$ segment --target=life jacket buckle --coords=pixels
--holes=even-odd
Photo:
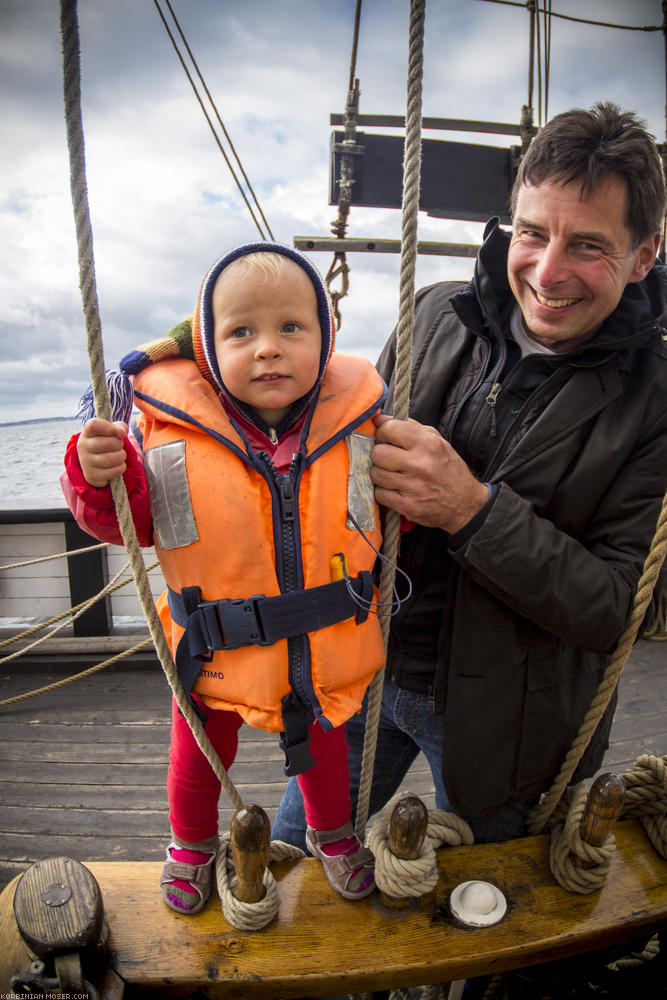
[[[227,599],[201,603],[197,609],[204,641],[209,650],[229,650],[248,645],[269,645],[272,641],[266,639],[262,626],[258,602],[264,599],[265,595],[257,594],[247,598]]]
[[[289,777],[298,775],[305,772],[314,766],[316,762],[311,753],[309,747],[310,738],[309,736],[303,741],[289,745],[287,741],[286,734],[282,733],[280,739],[279,744],[285,755],[285,762],[283,768],[284,774]]]

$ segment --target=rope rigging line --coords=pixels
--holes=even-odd
[[[222,144],[186,64],[171,30],[157,0],[153,0],[172,45],[177,55],[220,151],[256,226],[262,240],[267,240],[265,233],[260,224]],[[168,0],[165,1],[173,19],[220,126],[234,156],[265,227],[271,240],[275,239],[268,223],[230,137],[188,44],[179,22]]]
[[[331,231],[337,239],[343,239],[346,233],[354,179],[354,150],[356,146],[356,128],[358,116],[359,96],[359,82],[355,77],[361,14],[362,0],[356,0],[352,48],[344,120],[344,135],[338,183],[338,214],[331,224]],[[349,293],[349,268],[345,251],[335,251],[333,259],[325,277],[325,282],[330,295],[338,330],[342,323],[339,305],[340,300]],[[341,286],[339,290],[332,288],[334,280],[340,276]]]
[[[394,417],[406,421],[409,412],[412,333],[415,302],[415,280],[421,159],[421,120],[425,0],[410,0],[410,15],[406,121],[403,185],[399,315],[397,331],[394,402]],[[363,842],[368,815],[384,675],[384,666],[374,677],[369,687],[366,728],[355,826],[358,838]],[[387,604],[392,600],[395,566],[398,550],[400,515],[395,511],[387,509],[382,550],[385,556],[380,583],[380,605]],[[381,620],[384,642],[387,649],[391,617],[383,616]]]
[[[548,108],[550,73],[551,35],[551,0],[547,0],[548,8],[542,10],[544,24],[541,30],[540,25],[540,11],[536,11],[536,16],[530,20],[535,33],[536,61],[538,74],[538,127],[542,127],[548,119]],[[535,9],[533,5],[534,0],[530,0],[529,4],[531,12]],[[532,106],[532,94],[528,104]]]
[[[76,0],[61,0],[61,31],[63,54],[63,83],[71,191],[76,231],[81,293],[86,324],[87,342],[96,412],[101,419],[111,420],[110,407],[105,375],[99,308],[95,280],[92,233],[86,182],[83,127],[81,109],[79,32]],[[163,669],[181,711],[189,725],[198,744],[236,809],[244,808],[244,803],[206,735],[203,725],[183,689],[154,603],[144,562],[132,518],[127,492],[121,476],[110,483],[121,532],[133,571],[137,591],[150,632]]]
[[[7,570],[13,570],[30,566],[45,562],[63,558],[67,558],[81,554],[87,553],[109,547],[107,542],[97,544],[74,550],[67,550],[63,552],[40,557],[33,559],[11,564],[6,564],[0,565],[0,572]]]
[[[548,12],[550,16],[569,21],[597,26],[607,27],[624,30],[651,32],[662,31],[664,25],[644,25],[646,26],[620,24],[597,20],[578,17],[550,10],[550,3]],[[498,0],[481,0],[481,2],[494,3],[501,5],[517,7],[525,9],[531,6],[532,0]],[[536,13],[548,13],[544,8],[535,7]]]
[[[126,563],[111,581],[106,584],[98,593],[86,599],[77,605],[69,608],[64,611],[17,634],[0,641],[0,648],[16,643],[59,622],[62,623],[50,632],[27,646],[0,659],[0,665],[17,658],[51,638],[59,631],[80,617],[102,598],[125,586],[132,581],[132,576],[120,581],[119,579],[130,564]],[[147,572],[158,566],[157,562],[147,568]]]
[[[152,644],[152,638],[146,638],[133,646],[121,651],[109,658],[71,676],[8,699],[0,701],[0,709],[38,695],[46,693],[92,675],[121,660],[131,656]],[[0,660],[2,664],[12,657],[7,657]],[[27,650],[21,650],[21,656]]]
[[[540,834],[552,816],[612,697],[641,626],[667,551],[667,493],[665,493],[655,532],[637,588],[628,624],[619,639],[614,653],[604,673],[596,694],[552,786],[533,810],[526,823],[531,834]]]

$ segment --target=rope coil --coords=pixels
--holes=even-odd
[[[277,915],[279,907],[278,887],[268,866],[264,872],[263,883],[266,891],[264,896],[259,902],[249,903],[238,900],[232,893],[237,881],[231,849],[231,842],[228,837],[221,840],[216,860],[216,880],[224,917],[235,928],[248,931],[256,931],[268,926]],[[303,851],[281,841],[272,841],[270,845],[269,862],[287,859],[297,859],[305,856]]]
[[[582,781],[572,791],[572,800],[565,821],[557,824],[552,828],[549,860],[552,873],[563,889],[582,894],[589,894],[596,891],[602,887],[606,879],[616,845],[614,836],[610,833],[601,847],[594,847],[583,840],[581,834],[581,820],[587,803],[587,787]]]
[[[418,898],[435,889],[438,881],[438,871],[436,849],[443,846],[471,845],[475,840],[467,822],[455,814],[439,810],[429,811],[427,831],[419,856],[413,860],[400,859],[389,850],[389,827],[394,806],[411,793],[398,793],[377,815],[368,835],[367,844],[375,856],[375,880],[380,891],[394,898]]]

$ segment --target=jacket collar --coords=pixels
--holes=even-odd
[[[565,355],[570,362],[575,357],[578,364],[596,364],[615,351],[644,346],[654,338],[658,328],[667,326],[667,268],[657,261],[643,282],[627,284],[618,306],[605,321],[592,339]],[[483,244],[477,256],[473,278],[461,291],[452,297],[452,306],[463,323],[475,333],[500,340],[508,329],[509,315],[515,303],[507,277],[507,257],[511,234],[501,228],[498,219],[494,217],[486,226]]]

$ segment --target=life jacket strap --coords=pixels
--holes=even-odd
[[[282,708],[284,731],[280,735],[279,745],[285,754],[285,762],[283,768],[284,774],[291,777],[303,773],[313,767],[316,762],[309,749],[310,738],[309,727],[313,720],[312,714],[294,693],[291,692],[282,699]]]
[[[200,593],[199,588],[185,588],[181,593],[168,589],[168,602],[172,619],[186,630],[187,646],[191,659],[210,660],[214,651],[235,649],[247,645],[269,645],[281,639],[316,631],[355,616],[356,623],[361,624],[368,616],[368,604],[373,595],[373,581],[370,573],[364,570],[358,577],[335,581],[318,587],[281,594],[274,597],[256,595],[246,598],[192,602],[192,591]],[[349,591],[348,584],[357,599]]]

